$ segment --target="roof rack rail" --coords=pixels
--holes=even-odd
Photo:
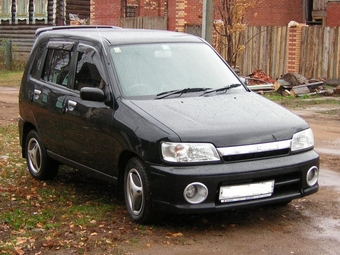
[[[121,27],[114,26],[102,25],[81,25],[79,26],[54,26],[39,28],[36,30],[35,35],[36,37],[40,34],[47,31],[57,30],[66,29],[73,29],[98,28],[106,28],[121,29]]]

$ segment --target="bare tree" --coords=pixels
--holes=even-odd
[[[215,21],[214,26],[214,30],[219,36],[220,40],[215,43],[219,49],[220,52],[224,46],[227,53],[227,62],[232,66],[236,66],[237,58],[238,54],[245,49],[245,45],[241,43],[241,39],[242,33],[246,27],[246,17],[250,10],[255,7],[257,3],[262,0],[218,0],[214,6],[215,18],[220,19],[220,25],[219,27]]]

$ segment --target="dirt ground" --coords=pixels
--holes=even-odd
[[[158,231],[148,231],[143,235],[138,237],[139,243],[123,242],[119,245],[121,254],[184,254],[188,255],[193,254],[197,255],[204,254],[257,254],[339,254],[340,248],[340,118],[340,105],[317,104],[303,109],[290,109],[306,120],[312,128],[315,136],[315,148],[321,157],[320,188],[318,193],[304,198],[295,200],[286,206],[271,206],[196,216],[172,216],[167,223],[159,223]],[[0,88],[0,125],[7,122],[16,122],[18,115],[18,90],[11,88]],[[101,250],[94,253],[85,254],[117,254],[109,250]],[[168,229],[162,232],[162,224]],[[58,250],[47,254],[59,254]]]

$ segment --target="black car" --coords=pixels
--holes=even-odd
[[[249,90],[223,59],[201,38],[182,33],[151,30],[125,29],[114,27],[77,26],[73,27],[50,27],[37,30],[37,37],[24,73],[19,95],[20,120],[19,125],[22,154],[27,160],[28,169],[34,178],[41,180],[55,177],[59,164],[65,164],[86,172],[116,185],[118,191],[124,192],[127,209],[133,220],[142,223],[152,220],[155,214],[210,212],[274,203],[287,203],[293,199],[312,194],[318,190],[319,157],[314,150],[313,133],[306,122],[282,107]]]

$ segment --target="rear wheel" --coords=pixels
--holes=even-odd
[[[27,135],[26,144],[25,148],[26,154],[27,165],[30,173],[35,179],[42,180],[51,179],[55,177],[58,171],[58,164],[47,156],[46,150],[38,134],[35,130],[31,130]]]
[[[128,161],[124,177],[124,195],[127,209],[131,218],[136,222],[145,224],[149,222],[152,216],[152,212],[151,199],[149,187],[149,181],[146,173],[144,164],[139,158],[133,158]]]

